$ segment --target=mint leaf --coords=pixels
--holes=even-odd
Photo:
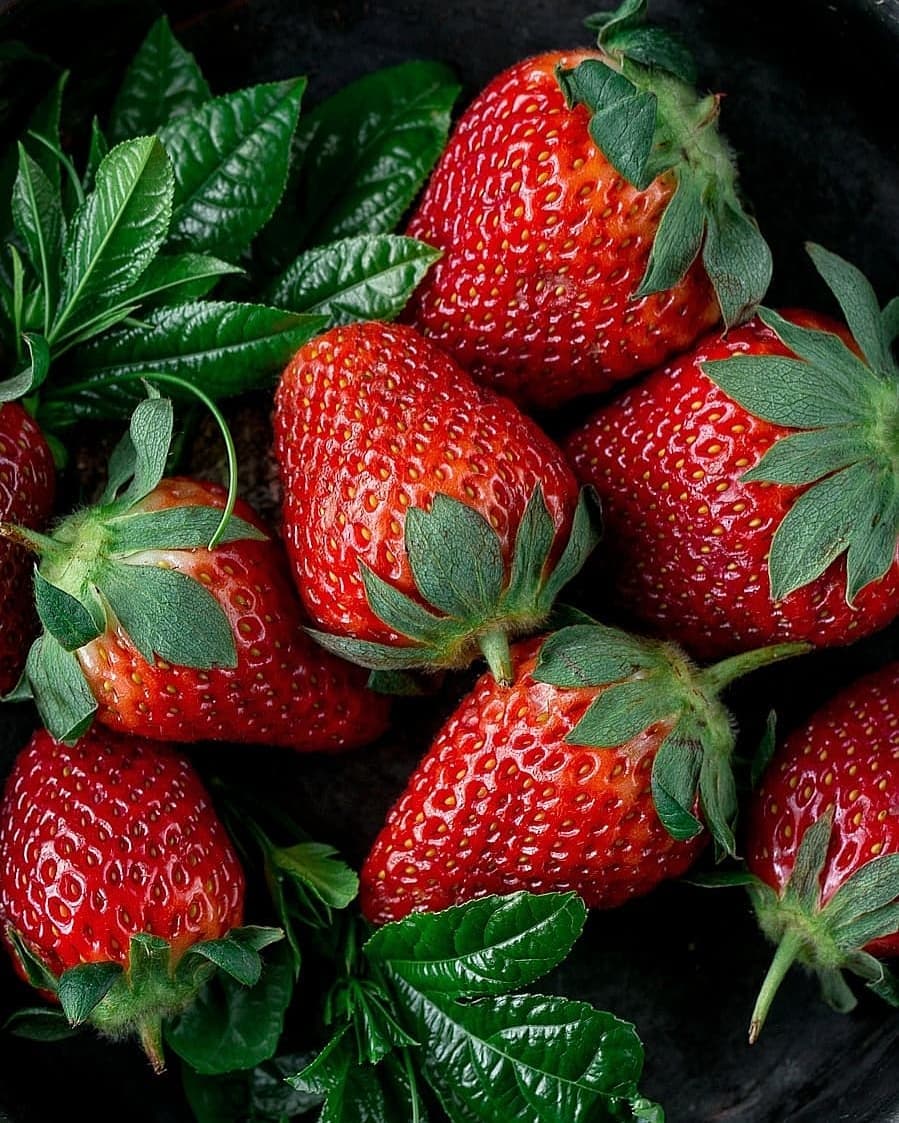
[[[43,329],[45,336],[49,330],[50,318],[56,307],[65,223],[59,191],[47,177],[41,168],[28,154],[21,143],[18,147],[19,157],[19,172],[13,189],[12,208],[14,227],[24,243],[30,261],[40,282],[43,311]]]
[[[292,140],[305,87],[305,78],[244,89],[207,102],[161,129],[159,134],[173,162],[176,186],[169,244],[173,248],[213,253],[236,261],[272,214],[282,196],[287,179]]]
[[[574,893],[514,894],[507,896],[492,896],[435,913],[412,914],[403,921],[380,928],[365,945],[365,955],[373,962],[389,968],[393,975],[430,994],[442,993],[454,997],[501,994],[528,985],[560,963],[567,956],[584,925],[587,913],[582,901]]]
[[[129,67],[113,105],[108,132],[113,142],[155,132],[163,125],[200,105],[211,97],[211,92],[192,54],[181,45],[172,33],[167,16],[162,16],[151,28]]]
[[[312,249],[300,255],[271,287],[269,297],[273,304],[299,312],[315,313],[325,316],[327,328],[360,320],[391,320],[400,313],[428,269],[440,256],[438,251],[412,238],[382,234],[350,238]]]
[[[312,892],[317,899],[330,908],[342,909],[348,906],[356,896],[359,884],[357,875],[341,860],[336,857],[337,851],[329,845],[316,842],[302,842],[287,848],[273,848],[270,854],[270,860],[276,872],[284,874],[304,888]]]
[[[321,1095],[294,1090],[286,1079],[309,1060],[305,1055],[290,1054],[276,1056],[249,1071],[243,1070],[216,1076],[201,1075],[187,1065],[182,1065],[182,1084],[189,1104],[198,1123],[285,1123],[320,1105]]]
[[[97,172],[95,188],[75,216],[65,253],[65,265],[60,308],[49,337],[51,344],[61,338],[64,327],[83,322],[87,313],[97,314],[99,304],[120,293],[135,283],[156,255],[168,230],[174,185],[171,164],[156,137],[144,137],[118,145],[102,161]]]

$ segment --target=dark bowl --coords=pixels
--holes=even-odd
[[[613,913],[594,914],[572,958],[544,985],[633,1019],[646,1045],[645,1092],[665,1105],[670,1123],[886,1122],[899,1119],[899,1019],[864,993],[854,1014],[839,1016],[822,1005],[812,981],[795,972],[783,986],[760,1044],[746,1045],[747,1018],[769,955],[740,890],[714,893],[676,883]],[[816,240],[861,265],[884,300],[899,291],[899,143],[894,110],[899,82],[899,0],[655,0],[650,9],[659,21],[678,29],[696,52],[704,85],[725,92],[723,127],[740,155],[744,186],[776,254],[771,303],[824,305],[828,300],[802,252],[803,240]],[[528,53],[588,41],[580,22],[591,6],[566,0],[383,3],[379,0],[236,0],[204,10],[191,2],[162,3],[218,91],[304,72],[310,78],[307,106],[368,71],[410,58],[439,58],[456,68],[468,98],[497,71]],[[0,1120],[40,1123],[86,1113],[98,1123],[191,1123],[176,1071],[154,1078],[136,1047],[103,1045],[92,1034],[61,1044],[35,1044],[4,1035],[0,1055]],[[253,769],[294,794],[295,811],[314,836],[337,844],[350,860],[359,860],[437,723],[463,685],[453,681],[439,702],[400,704],[401,739],[340,759],[296,758],[259,750],[197,749],[198,764]],[[130,2],[22,0],[0,6],[3,37],[24,39],[74,71],[70,88],[89,105],[102,105],[158,8],[141,0]],[[854,676],[899,656],[899,629],[895,628],[845,650],[820,653],[759,677],[730,695],[748,752],[772,705],[787,730]],[[0,762],[7,766],[35,722],[31,711],[7,707],[0,712]],[[0,106],[47,81],[38,64],[0,83]],[[33,999],[4,969],[0,1015]],[[307,1015],[295,1009],[291,1025],[301,1039]]]

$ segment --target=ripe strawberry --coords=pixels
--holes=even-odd
[[[209,941],[240,941],[257,950],[276,935],[269,929],[242,930],[245,884],[242,866],[200,780],[187,759],[166,745],[94,731],[70,748],[40,730],[20,754],[7,781],[0,812],[0,918],[3,939],[21,977],[51,997],[57,996],[70,1020],[88,1020],[103,1033],[117,1039],[137,1032],[154,1066],[162,1067],[161,1021],[189,1006],[214,967],[203,951]]]
[[[557,447],[510,402],[475,384],[455,363],[409,327],[370,322],[332,330],[301,348],[284,372],[276,397],[275,434],[283,497],[284,534],[299,589],[311,618],[322,630],[316,638],[340,655],[373,668],[465,666],[481,648],[498,678],[509,678],[507,635],[535,630],[546,619],[557,591],[578,571],[595,539],[586,495],[578,507],[576,481]]]
[[[717,130],[718,95],[700,98],[693,88],[693,59],[660,29],[643,27],[646,3],[627,0],[617,12],[593,18],[601,50],[556,51],[523,60],[496,77],[464,112],[406,230],[443,253],[413,297],[405,318],[450,353],[475,376],[523,402],[550,408],[581,394],[602,391],[685,350],[722,316],[729,327],[747,316],[766,292],[771,267],[769,249],[737,200],[733,157]]]
[[[705,670],[695,669],[677,648],[591,623],[574,625],[514,647],[515,682],[504,687],[485,674],[443,727],[392,809],[366,860],[360,877],[363,914],[376,923],[398,919],[414,910],[437,910],[481,895],[516,891],[577,891],[591,907],[613,907],[687,870],[704,843],[703,818],[721,847],[732,853],[736,803],[729,763],[734,741],[731,718],[717,696],[733,678],[767,662],[796,653],[795,646],[746,654]]]
[[[0,394],[0,521],[10,520],[32,529],[39,529],[51,514],[55,490],[55,471],[50,450],[39,427],[18,403],[4,400]],[[29,590],[31,563],[27,551],[19,545],[0,539],[0,692],[0,696],[9,693],[17,683],[23,670],[26,652],[36,629],[36,618]]]
[[[388,700],[365,690],[365,673],[322,650],[304,633],[301,612],[280,546],[267,535],[251,507],[239,502],[221,545],[208,549],[225,505],[225,490],[213,484],[161,477],[171,430],[171,402],[152,397],[137,408],[128,442],[140,455],[121,475],[114,455],[109,489],[96,508],[71,516],[49,538],[27,536],[42,557],[34,588],[45,632],[29,655],[27,676],[46,726],[60,739],[78,738],[94,717],[115,730],[171,741],[223,740],[279,745],[300,750],[336,750],[365,744],[386,728]],[[164,435],[155,445],[156,465],[147,473],[139,461],[154,451],[141,443],[141,432],[159,424]],[[132,485],[122,492],[128,473],[133,474]]]
[[[842,304],[855,340],[829,319],[809,312],[790,312],[787,319],[764,308],[757,319],[723,337],[710,335],[694,350],[601,409],[571,435],[566,448],[579,479],[594,486],[601,497],[608,533],[611,595],[662,635],[674,637],[698,657],[707,658],[776,641],[800,640],[823,646],[846,644],[886,626],[899,612],[899,371],[889,348],[898,326],[880,312],[870,286],[855,268],[819,247],[809,247],[816,265]]]
[[[899,819],[896,814],[896,793],[899,788],[899,663],[893,663],[852,683],[789,736],[773,758],[750,807],[747,831],[747,864],[753,876],[748,886],[764,933],[779,946],[753,1015],[749,1039],[756,1040],[779,984],[794,961],[819,973],[825,999],[841,1011],[851,1009],[856,1002],[841,973],[845,969],[863,977],[878,994],[899,1005],[899,985],[873,956],[899,956]]]

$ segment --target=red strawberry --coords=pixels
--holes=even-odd
[[[475,384],[454,362],[408,327],[371,322],[332,330],[300,349],[283,374],[276,398],[275,433],[283,496],[284,534],[299,589],[311,618],[323,630],[316,637],[343,656],[370,667],[465,666],[481,647],[499,678],[509,677],[507,635],[535,630],[547,616],[556,593],[579,568],[594,541],[586,499],[576,510],[577,487],[559,449],[510,402]]]
[[[737,200],[732,156],[717,130],[718,97],[699,98],[692,86],[692,60],[658,28],[637,30],[643,50],[632,37],[646,12],[629,2],[619,12],[594,18],[601,50],[554,51],[518,62],[493,80],[462,116],[406,230],[443,253],[413,297],[405,318],[453,355],[473,375],[521,401],[550,408],[580,394],[604,390],[683,351],[723,315],[728,326],[745,317],[763,295],[770,276],[770,252]]]
[[[161,1022],[190,1004],[213,966],[206,958],[190,952],[203,942],[221,939],[243,922],[245,885],[242,867],[200,780],[187,759],[164,744],[94,732],[69,748],[40,730],[20,754],[7,781],[0,813],[0,920],[3,938],[21,977],[52,996],[57,990],[68,1015],[76,994],[84,1001],[86,980],[107,971],[109,984],[90,1010],[91,1023],[110,1037],[121,1037],[136,1031],[157,1068],[162,1066]]]
[[[856,1002],[841,974],[844,968],[864,978],[874,990],[898,1004],[899,987],[873,956],[899,955],[899,818],[895,812],[899,780],[899,663],[894,663],[851,684],[790,735],[773,758],[750,807],[747,830],[747,864],[754,877],[749,888],[764,932],[779,946],[752,1018],[751,1041],[758,1036],[776,989],[793,961],[819,972],[825,998],[840,1010],[852,1009]]]
[[[50,540],[32,538],[42,557],[35,585],[40,615],[46,630],[29,657],[28,678],[47,727],[62,740],[78,736],[94,717],[117,730],[181,743],[208,739],[280,745],[300,750],[334,750],[361,745],[376,738],[386,727],[388,700],[365,690],[365,673],[322,650],[304,633],[301,612],[280,545],[268,537],[252,509],[239,501],[222,544],[207,548],[225,505],[225,490],[212,484],[183,479],[157,479],[165,464],[165,442],[158,442],[162,451],[152,475],[136,475],[128,492],[115,474],[99,506],[66,519]],[[155,397],[139,406],[132,424],[131,441],[153,411],[171,431],[171,403]]]
[[[9,521],[37,530],[51,515],[55,490],[55,471],[50,450],[39,427],[18,403],[0,400],[0,522]],[[28,646],[36,629],[36,619],[29,589],[32,564],[27,551],[14,543],[0,539],[0,649],[0,697],[11,691],[21,676]]]
[[[899,614],[899,373],[889,347],[896,328],[878,308],[869,284],[851,265],[815,246],[813,259],[844,306],[855,341],[831,320],[809,312],[790,312],[787,320],[771,311],[725,337],[709,336],[694,350],[601,409],[571,436],[566,451],[581,481],[594,485],[604,505],[613,595],[634,614],[702,659],[781,640],[800,640],[823,646],[850,643],[885,626]]]
[[[506,688],[485,674],[445,724],[390,813],[365,862],[361,877],[362,911],[374,923],[396,920],[413,910],[437,910],[480,895],[517,891],[577,891],[591,907],[612,907],[686,871],[704,843],[702,815],[723,849],[733,851],[731,824],[737,809],[729,763],[734,741],[731,720],[717,695],[734,677],[768,661],[795,653],[794,648],[759,651],[703,671],[693,667],[677,649],[592,623],[572,626],[514,647],[515,681]]]

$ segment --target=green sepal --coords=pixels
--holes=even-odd
[[[135,407],[129,425],[129,436],[134,458],[131,482],[124,493],[116,500],[114,511],[126,511],[156,488],[164,476],[172,439],[174,421],[172,400],[159,396],[158,391],[147,385],[148,397]]]
[[[894,354],[892,348],[899,334],[899,297],[895,297],[887,303],[881,314],[881,322],[885,340],[887,344],[891,361],[895,364]]]
[[[750,778],[750,784],[753,790],[758,788],[762,778],[770,763],[776,749],[776,727],[777,719],[775,710],[771,710],[767,717],[764,731],[752,760]]]
[[[738,804],[735,780],[730,759],[731,743],[724,746],[725,751],[720,751],[719,746],[709,743],[703,752],[699,780],[699,793],[703,817],[714,839],[718,856],[736,857],[736,844],[733,826],[738,814]],[[695,744],[702,744],[698,738]]]
[[[899,1006],[899,978],[881,963],[882,973],[880,979],[868,982],[869,989],[894,1008]]]
[[[5,931],[6,938],[12,946],[17,959],[30,985],[36,989],[56,993],[58,983],[57,979],[38,956],[33,953],[12,925],[7,924]]]
[[[64,972],[59,978],[57,995],[70,1025],[77,1026],[87,1021],[95,1009],[106,996],[113,985],[124,974],[121,964],[109,962],[83,963]]]
[[[45,579],[39,569],[35,567],[34,576],[35,605],[42,625],[66,651],[72,652],[96,639],[102,632],[94,616],[82,602]]]
[[[376,693],[395,696],[416,697],[422,696],[428,693],[427,687],[422,679],[414,674],[399,670],[372,670],[368,677],[366,685],[368,689]]]
[[[764,296],[772,278],[773,264],[771,252],[755,221],[748,216],[734,197],[725,197],[708,212],[702,255],[703,264],[717,296],[725,327],[733,327],[751,316]]]
[[[545,582],[537,597],[538,612],[542,615],[548,614],[561,591],[580,571],[602,536],[602,521],[599,495],[591,485],[581,488],[572,523],[572,528],[562,554],[553,570],[545,577]]]
[[[683,706],[683,699],[677,685],[662,675],[634,679],[610,685],[593,701],[585,714],[565,738],[567,743],[595,747],[610,748],[625,744],[652,726],[668,719],[676,719]]]
[[[75,655],[66,651],[50,634],[44,634],[34,641],[27,658],[26,673],[41,720],[53,737],[60,742],[75,743],[89,727],[97,709],[97,702],[88,686]]]
[[[105,524],[107,533],[106,550],[109,556],[117,557],[148,550],[159,550],[205,548],[221,521],[221,512],[216,508],[184,506],[142,513],[131,513],[112,519]],[[244,540],[266,541],[268,537],[264,532],[237,516],[232,516],[218,544]]]
[[[451,619],[434,614],[381,578],[364,563],[360,561],[359,565],[360,575],[369,605],[375,614],[390,625],[399,634],[420,644],[436,646],[454,631]]]
[[[673,733],[665,739],[653,761],[651,781],[653,798],[659,818],[671,837],[680,840],[686,840],[694,837],[703,831],[703,823],[693,814],[697,785],[703,760],[702,748],[699,744]]]
[[[244,986],[254,986],[261,976],[263,964],[259,954],[260,950],[284,938],[284,932],[279,928],[249,926],[232,929],[222,939],[203,941],[194,945],[187,954],[197,955],[207,959]]]
[[[48,343],[43,336],[25,332],[22,337],[28,356],[28,363],[19,373],[0,383],[0,403],[14,401],[28,396],[40,388],[49,373],[50,361],[50,351]]]
[[[830,428],[801,431],[782,438],[770,447],[756,466],[741,477],[743,482],[766,481],[795,486],[809,484],[867,457],[870,451],[862,426],[854,425],[837,425]]]
[[[773,893],[757,876],[745,870],[726,870],[695,874],[689,874],[683,878],[685,883],[701,888],[716,888],[750,887],[763,889]]]
[[[4,1031],[18,1037],[36,1041],[51,1042],[69,1039],[78,1034],[80,1029],[71,1026],[61,1010],[44,1006],[23,1008],[15,1011],[7,1018],[2,1027]]]
[[[96,577],[97,586],[131,640],[146,660],[152,664],[157,656],[174,664],[202,669],[235,667],[238,661],[235,640],[229,619],[216,597],[197,581],[179,571],[152,565],[136,565],[112,561],[105,563]],[[185,628],[184,621],[190,621],[190,628]]]
[[[701,186],[687,168],[678,173],[675,192],[660,221],[650,254],[649,264],[637,292],[638,297],[671,289],[687,272],[700,253],[706,226],[706,219]]]
[[[616,682],[659,665],[659,654],[649,642],[618,629],[591,622],[562,628],[549,636],[541,647],[533,676],[538,681],[561,687],[582,687]]]
[[[336,635],[308,627],[304,630],[321,646],[344,659],[372,670],[397,670],[433,667],[441,657],[439,649],[419,644],[396,646]]]
[[[687,47],[678,37],[659,27],[646,24],[647,6],[646,0],[625,0],[618,8],[610,12],[604,11],[588,16],[583,22],[587,28],[598,33],[598,45],[607,53],[622,58],[628,58],[645,66],[666,70],[688,84],[694,83],[697,77],[695,60]]]

